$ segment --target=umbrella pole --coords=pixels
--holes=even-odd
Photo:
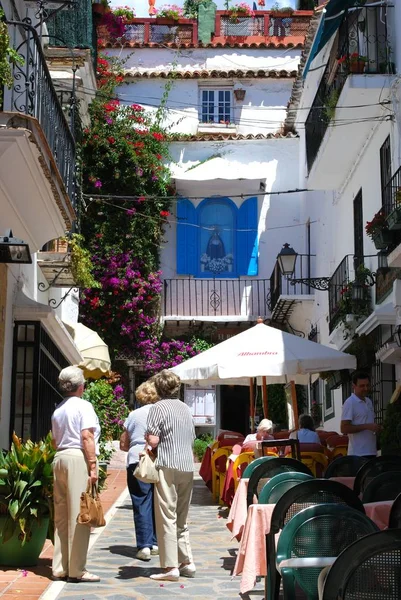
[[[262,388],[263,406],[263,410],[264,418],[268,418],[268,398],[267,389],[266,378],[264,375],[262,378]]]
[[[254,382],[253,378],[250,378],[250,425],[251,433],[253,433],[254,429],[255,420],[254,405]]]

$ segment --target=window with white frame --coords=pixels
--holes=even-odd
[[[201,112],[200,117],[201,122],[205,124],[209,123],[216,124],[229,124],[232,120],[232,89],[200,89]]]

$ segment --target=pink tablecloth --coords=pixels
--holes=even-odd
[[[226,524],[228,528],[237,539],[239,541],[241,538],[242,533],[247,517],[247,492],[249,479],[242,478],[240,481],[234,496],[231,507]]]
[[[330,480],[339,482],[348,487],[351,489],[353,489],[354,485],[355,477],[331,477]]]
[[[266,549],[265,535],[270,531],[270,523],[275,504],[252,504],[248,510],[248,514],[242,536],[233,575],[242,575],[240,585],[240,590],[241,594],[245,593],[253,589],[257,576],[266,576],[267,572]]]
[[[385,501],[368,503],[364,504],[365,511],[367,516],[375,522],[378,527],[382,530],[388,528],[391,509],[394,501],[393,500],[389,501]]]

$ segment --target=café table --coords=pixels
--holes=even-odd
[[[242,535],[240,538],[240,544],[234,569],[233,576],[241,575],[240,588],[240,592],[243,594],[253,589],[257,576],[266,576],[267,572],[267,564],[265,535],[270,531],[270,524],[273,511],[275,504],[253,504],[248,509],[246,520],[242,530]],[[388,527],[389,517],[393,501],[384,501],[380,502],[368,503],[364,505],[366,513],[377,525],[380,529],[384,529]],[[240,523],[237,518],[236,524]]]
[[[226,524],[227,528],[231,531],[233,537],[234,537],[240,542],[242,533],[247,517],[247,492],[249,480],[248,478],[241,478],[234,496],[228,517]]]
[[[330,480],[339,482],[348,487],[351,489],[353,489],[355,480],[355,477],[350,477],[341,476],[337,477],[331,477]]]

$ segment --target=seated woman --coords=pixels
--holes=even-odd
[[[313,420],[311,416],[306,414],[302,414],[299,418],[299,428],[297,431],[293,431],[290,435],[290,439],[298,439],[300,443],[315,443],[320,445],[320,440],[319,436],[316,432]]]
[[[258,425],[256,433],[247,435],[242,445],[242,450],[245,451],[244,446],[249,442],[268,440],[274,439],[271,434],[273,429],[273,424],[271,420],[267,419],[263,419]]]

